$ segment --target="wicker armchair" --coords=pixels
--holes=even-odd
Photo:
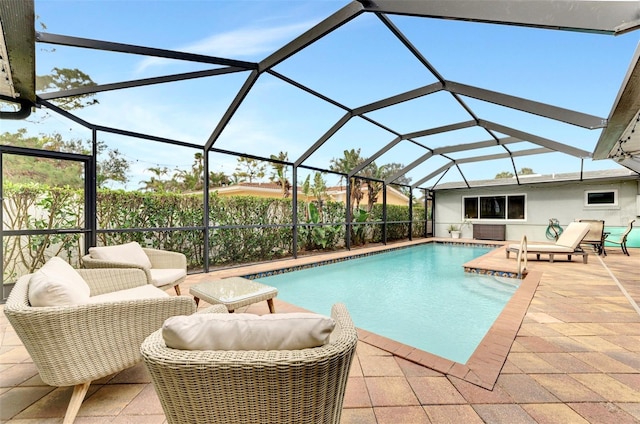
[[[63,306],[32,307],[29,303],[28,288],[31,274],[20,277],[7,299],[4,312],[34,362],[43,381],[51,386],[75,386],[65,415],[64,424],[73,422],[92,381],[118,372],[134,365],[141,360],[140,345],[149,334],[161,327],[166,318],[177,315],[187,315],[196,311],[195,302],[188,296],[169,296],[161,298],[119,301]],[[93,296],[146,285],[147,281],[143,271],[132,269],[112,269],[84,270],[77,270],[87,283]]]
[[[233,351],[217,351],[177,350],[166,347],[160,330],[153,333],[143,343],[141,349],[143,357],[164,410],[168,423],[172,424],[201,423],[232,424],[339,423],[349,371],[357,344],[356,330],[344,305],[338,303],[332,307],[332,316],[337,324],[331,335],[329,343],[321,347],[297,350]],[[224,305],[216,305],[203,312],[227,313]]]
[[[186,278],[187,263],[185,255],[181,253],[149,248],[142,248],[151,263],[151,268],[147,268],[130,263],[118,262],[104,260],[92,258],[89,254],[82,257],[82,266],[87,269],[104,268],[137,268],[143,270],[146,274],[148,283],[154,285],[163,290],[174,287],[177,295],[181,295],[179,284],[183,282]],[[171,278],[165,283],[158,284],[158,279],[166,280],[163,275],[165,271],[169,271],[171,275],[175,275],[175,278]]]

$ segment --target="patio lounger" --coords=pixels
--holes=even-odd
[[[582,244],[590,244],[598,255],[606,256],[606,252],[604,247],[605,231],[604,233],[605,220],[599,220],[581,219],[577,221],[586,223],[590,225],[589,231],[582,241]]]
[[[633,220],[630,220],[626,229],[625,230],[617,240],[610,240],[607,235],[606,239],[605,237],[606,242],[617,244],[621,246],[622,252],[628,256],[630,255],[626,246],[627,238],[633,227],[633,223],[635,222],[635,219],[631,219]]]
[[[567,255],[569,261],[573,255],[581,255],[583,258],[583,263],[587,263],[588,257],[588,253],[581,248],[580,244],[589,231],[590,225],[586,223],[576,222],[571,222],[563,232],[554,244],[543,243],[537,244],[530,244],[526,246],[527,253],[535,254],[539,261],[541,253],[549,255],[549,262],[554,262],[554,255]],[[506,257],[509,258],[510,253],[518,253],[520,249],[520,244],[509,244],[506,249]]]

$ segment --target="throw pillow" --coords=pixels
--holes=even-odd
[[[290,313],[258,315],[250,314],[225,314],[207,313],[184,316],[175,316],[167,319],[162,328],[162,334],[167,346],[171,348],[187,350],[292,350],[317,347],[327,343],[336,323],[332,318],[312,313]]]
[[[81,304],[88,303],[90,295],[90,288],[84,280],[72,266],[62,259],[58,257],[53,257],[30,277],[29,283],[28,294],[30,304],[35,307],[48,306],[59,306]]]
[[[124,244],[111,246],[89,247],[89,253],[92,258],[113,262],[130,264],[149,269],[152,265],[148,257],[137,241]]]

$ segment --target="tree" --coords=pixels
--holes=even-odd
[[[270,177],[269,176],[270,181],[277,183],[281,187],[284,199],[285,198],[289,197],[290,193],[291,184],[288,180],[287,175],[288,166],[286,164],[278,162],[272,162],[271,164],[273,171]],[[280,151],[278,155],[270,155],[271,159],[280,161],[284,162],[288,162],[288,153]]]
[[[183,191],[193,191],[202,190],[204,186],[203,173],[204,175],[204,157],[202,153],[198,152],[194,156],[194,161],[191,170],[177,170],[172,179],[174,180],[176,189]]]
[[[258,178],[259,179],[265,177],[265,164],[255,159],[244,157],[238,157],[234,175],[238,177],[241,182],[248,178],[248,183],[252,183],[254,179]]]
[[[535,174],[535,173],[532,168],[524,167],[519,170],[517,174],[518,175],[531,175]],[[504,171],[497,174],[496,173],[495,179],[504,178],[513,178],[514,174],[508,171]]]
[[[61,68],[53,67],[51,74],[46,75],[36,76],[36,90],[45,92],[52,91],[62,91],[86,87],[96,86],[97,84],[86,74],[78,69]],[[99,103],[95,97],[95,93],[81,95],[50,100],[51,102],[66,110],[72,110],[79,109]]]
[[[169,191],[168,189],[170,185],[168,180],[161,178],[164,176],[168,175],[169,171],[168,167],[152,167],[147,169],[149,171],[153,174],[149,180],[144,180],[139,183],[145,186],[141,190],[147,191],[158,192]]]
[[[514,174],[508,171],[504,171],[497,174],[496,173],[495,179],[506,178],[510,178],[514,177]]]
[[[223,171],[218,172],[210,171],[209,176],[209,181],[210,187],[219,187],[233,184],[231,180]]]
[[[51,185],[69,185],[75,187],[83,187],[84,183],[82,169],[76,161],[54,160],[38,157],[24,157],[16,155],[7,155],[6,177],[12,182],[24,182],[37,181],[46,182]],[[13,133],[6,132],[0,135],[0,144],[11,146],[22,147],[52,151],[58,151],[88,155],[92,154],[91,141],[78,139],[64,140],[59,133],[34,137],[27,136],[26,128]],[[103,187],[110,181],[125,183],[129,180],[128,174],[130,167],[129,161],[116,149],[109,149],[106,143],[98,141],[96,147],[99,159],[97,165],[97,187]]]
[[[102,142],[98,142],[97,148],[99,153],[106,151],[108,159],[99,161],[97,163],[96,172],[97,188],[105,187],[109,181],[118,182],[124,184],[128,182],[129,178],[127,174],[130,168],[130,164],[128,160],[122,156],[118,149],[107,150],[106,144]]]
[[[346,174],[350,172],[367,159],[360,156],[360,149],[352,149],[350,150],[344,150],[342,158],[335,158],[330,160],[330,170]],[[360,202],[363,197],[362,190],[362,180],[353,176],[350,181],[351,182],[350,197],[353,209],[358,210]]]

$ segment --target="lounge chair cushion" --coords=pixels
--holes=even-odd
[[[257,315],[240,313],[241,314],[196,314],[188,316],[178,316],[167,318],[162,328],[162,334],[167,347],[185,350],[292,350],[317,347],[328,343],[331,333],[335,327],[335,322],[331,317],[310,313],[290,313]]]
[[[68,263],[64,260],[58,257],[52,257],[37,271],[30,277],[28,292],[29,302],[32,307],[53,306],[59,306],[81,304],[88,303],[90,295],[90,289],[88,285],[76,270]]]
[[[152,265],[148,257],[138,242],[131,242],[125,244],[109,246],[91,247],[89,249],[89,253],[92,258],[111,262],[131,264],[149,269]]]
[[[145,284],[145,285],[123,290],[112,292],[90,297],[87,303],[99,303],[146,299],[153,299],[169,297],[167,293],[149,284]]]
[[[176,269],[168,268],[166,269],[150,269],[149,271],[151,275],[151,282],[154,286],[159,287],[169,284],[173,283],[178,280],[186,276],[186,269]]]
[[[586,223],[571,222],[562,233],[558,239],[555,244],[558,246],[562,246],[575,250],[580,244],[590,229],[590,225]]]

